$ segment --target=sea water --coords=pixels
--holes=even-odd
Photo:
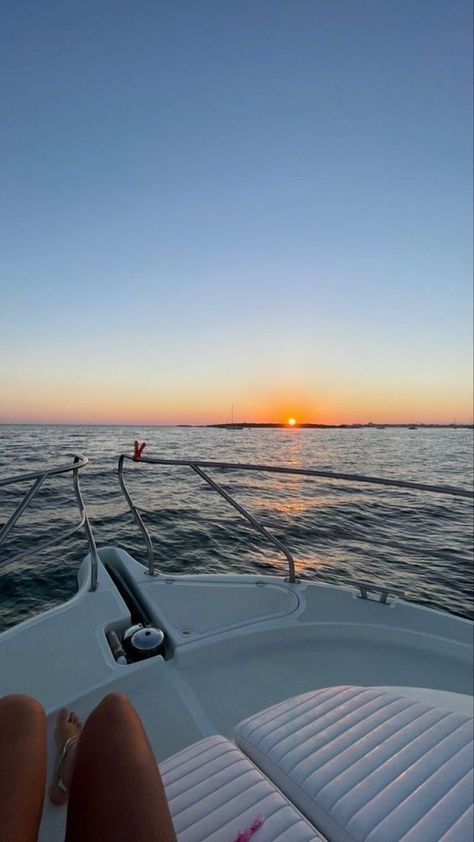
[[[170,427],[0,425],[0,478],[67,462],[67,454],[82,453],[91,460],[81,475],[82,490],[98,547],[109,545],[121,546],[145,564],[146,549],[118,485],[117,462],[120,452],[133,453],[133,440],[147,441],[145,455],[281,465],[357,473],[472,489],[473,430],[464,428],[245,429],[241,430]],[[441,495],[319,479],[214,470],[211,475],[294,552],[298,577],[335,583],[363,580],[404,590],[408,599],[466,616],[473,617],[472,500]],[[166,573],[194,573],[198,572],[286,574],[286,560],[240,517],[217,493],[189,469],[126,463],[126,479],[153,538],[157,568]],[[88,548],[82,533],[46,552],[37,551],[23,562],[2,566],[16,552],[36,547],[73,525],[78,516],[70,473],[47,481],[0,550],[0,630],[70,598],[75,593],[77,570]],[[4,523],[29,484],[0,489],[0,523]]]

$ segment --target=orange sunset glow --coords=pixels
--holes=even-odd
[[[87,368],[87,376],[81,371],[71,371],[69,377],[58,371],[49,371],[44,380],[37,371],[33,377],[26,372],[8,372],[4,379],[0,415],[2,422],[133,424],[209,424],[230,422],[230,407],[233,406],[234,421],[240,423],[278,422],[295,429],[307,423],[335,425],[357,423],[451,423],[455,418],[458,423],[472,423],[472,403],[468,390],[452,376],[450,383],[446,382],[441,394],[436,383],[423,385],[411,374],[402,382],[388,384],[376,379],[363,388],[334,371],[332,386],[313,378],[306,383],[299,382],[298,389],[292,388],[287,379],[267,390],[259,388],[259,383],[242,380],[229,384],[226,377],[216,374],[208,375],[208,381],[201,380],[192,366],[189,377],[182,375],[179,382],[168,372],[143,370],[131,376],[124,366],[111,377],[89,358],[84,350],[81,359]]]

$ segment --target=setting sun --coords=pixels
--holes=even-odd
[[[296,424],[296,419],[292,417],[290,418],[289,418],[287,423],[288,423],[289,426],[295,426]]]

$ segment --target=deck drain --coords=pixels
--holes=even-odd
[[[180,633],[181,637],[189,637],[193,635],[194,633],[192,629],[182,629]]]

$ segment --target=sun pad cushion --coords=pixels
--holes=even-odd
[[[301,815],[294,807],[234,745],[221,736],[213,736],[200,741],[159,764],[178,842],[233,842],[239,833],[249,828],[257,817],[261,816],[265,821],[252,838],[256,842],[326,842],[323,838]]]
[[[472,718],[389,693],[385,688],[333,687],[304,694],[278,704],[243,721],[236,728],[236,742],[242,749],[331,842],[473,842],[473,813],[472,809],[473,773]]]

